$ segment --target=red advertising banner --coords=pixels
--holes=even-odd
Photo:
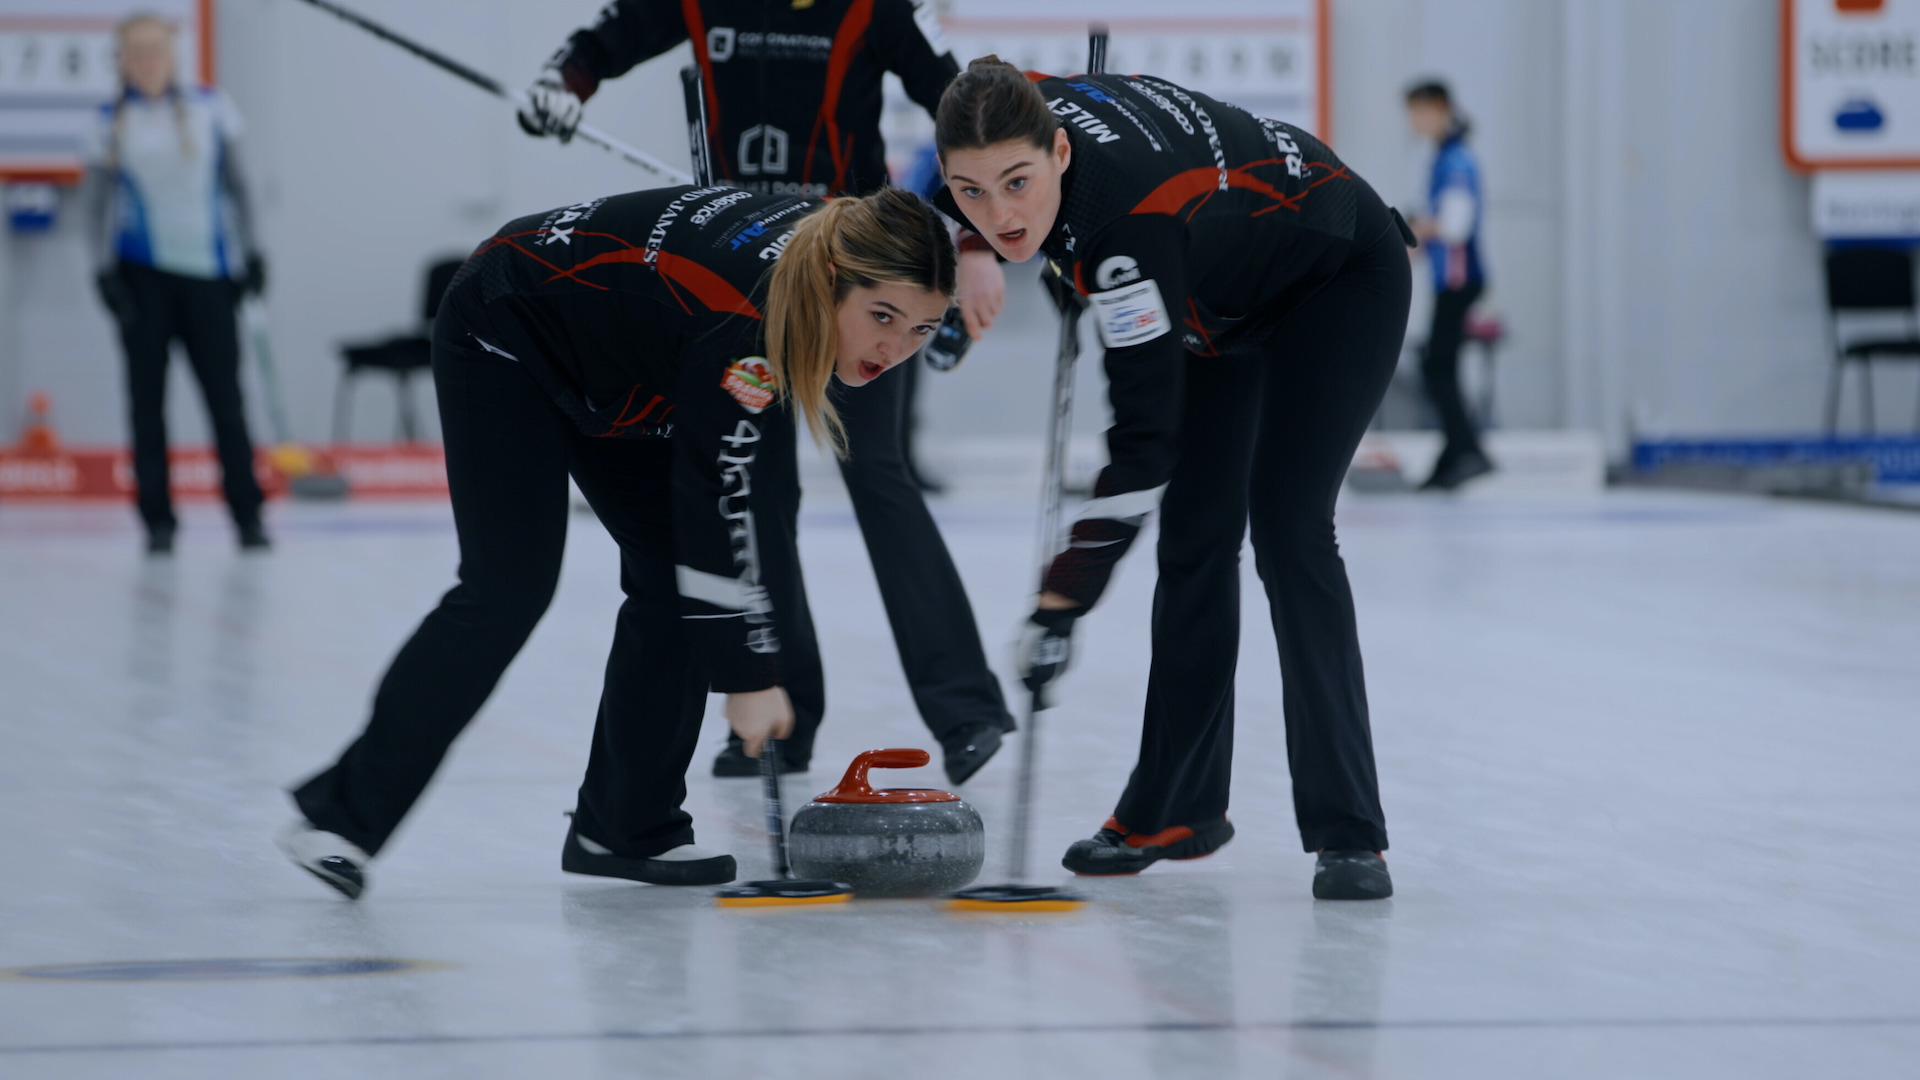
[[[135,489],[130,452],[118,447],[75,447],[46,452],[0,451],[0,502],[124,501],[133,499]],[[447,494],[444,455],[438,446],[413,444],[405,445],[347,445],[312,453],[316,469],[344,476],[350,497],[443,497]],[[176,448],[170,452],[171,484],[176,499],[212,499],[220,497],[220,467],[211,448]],[[286,495],[290,479],[272,462],[271,451],[263,448],[256,453],[255,474],[270,499]]]

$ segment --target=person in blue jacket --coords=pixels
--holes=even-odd
[[[1486,289],[1487,277],[1480,236],[1485,210],[1478,162],[1467,144],[1470,124],[1456,112],[1448,86],[1439,80],[1427,80],[1408,88],[1406,100],[1410,126],[1418,135],[1437,144],[1429,180],[1427,212],[1410,223],[1431,263],[1435,293],[1431,327],[1421,366],[1425,389],[1441,423],[1446,443],[1423,490],[1451,490],[1494,470],[1460,388],[1459,365],[1467,314]]]

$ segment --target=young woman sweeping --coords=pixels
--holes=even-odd
[[[1088,300],[1104,346],[1114,423],[1108,434],[1110,460],[1048,573],[1021,642],[1022,674],[1035,689],[1063,670],[1074,622],[1096,603],[1148,512],[1161,511],[1152,661],[1139,761],[1111,817],[1095,836],[1070,846],[1063,865],[1080,874],[1135,874],[1160,859],[1198,858],[1227,843],[1241,548],[1248,525],[1278,638],[1295,809],[1305,850],[1316,853],[1315,897],[1364,900],[1392,893],[1352,598],[1333,532],[1334,501],[1356,447],[1392,376],[1406,323],[1410,286],[1406,228],[1366,184],[1309,134],[1151,77],[1027,75],[991,56],[974,62],[944,91],[935,130],[947,186],[940,202],[1012,262],[1044,253]]]
[[[561,861],[567,871],[663,884],[710,885],[734,879],[733,857],[695,846],[691,818],[680,806],[708,692],[726,693],[725,716],[751,752],[792,729],[792,707],[782,686],[781,621],[806,615],[775,610],[761,581],[767,558],[794,558],[789,509],[799,501],[790,414],[801,413],[817,437],[839,447],[842,431],[828,395],[831,380],[859,388],[914,354],[939,323],[954,295],[955,253],[942,221],[922,199],[894,190],[828,202],[727,189],[674,187],[592,200],[511,222],[474,252],[449,289],[434,330],[433,363],[460,554],[459,581],[402,648],[379,686],[368,725],[336,763],[292,792],[301,815],[280,837],[291,859],[351,898],[365,889],[367,862],[379,852],[538,622],[557,583],[566,533],[570,474],[621,548],[624,603],[618,616],[590,757]]]

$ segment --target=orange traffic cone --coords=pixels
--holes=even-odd
[[[29,401],[30,418],[23,430],[19,448],[23,454],[39,456],[51,456],[59,453],[59,442],[58,437],[49,419],[51,404],[50,396],[45,391],[35,391]]]

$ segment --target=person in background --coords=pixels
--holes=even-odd
[[[234,147],[242,125],[232,102],[216,88],[181,85],[176,73],[174,30],[154,15],[134,15],[120,24],[117,31],[122,90],[101,112],[99,134],[89,170],[88,222],[92,233],[98,292],[117,325],[125,352],[138,509],[146,528],[149,554],[171,553],[177,526],[170,499],[165,410],[167,371],[171,342],[182,342],[207,404],[223,475],[224,492],[243,551],[269,548],[239,377],[240,352],[235,307],[243,292],[259,292],[264,286],[264,268]]]
[[[753,192],[814,198],[870,194],[890,184],[880,127],[883,77],[895,72],[909,97],[931,113],[958,68],[930,5],[921,0],[821,0],[789,4],[752,0],[612,0],[592,25],[571,35],[528,88],[519,124],[531,134],[570,139],[599,85],[687,41],[704,79],[710,153],[718,183]],[[1013,724],[997,678],[987,664],[968,596],[925,500],[906,445],[917,356],[898,375],[865,394],[836,397],[850,451],[840,466],[870,557],[907,683],[923,720],[943,749],[945,773],[957,786],[992,759]],[[775,604],[789,611],[786,639],[787,687],[797,714],[794,733],[782,746],[783,770],[805,771],[825,707],[825,690],[796,558],[771,557],[767,582]],[[959,239],[958,302],[969,335],[977,340],[992,326],[1004,301],[1004,274],[989,244],[964,231]],[[715,776],[757,777],[758,767],[735,736],[713,764]],[[797,519],[796,503],[767,516],[763,544],[792,548],[791,526],[774,532],[773,521]]]
[[[1447,84],[1431,79],[1411,86],[1405,96],[1411,130],[1436,146],[1428,187],[1428,209],[1410,223],[1429,259],[1433,271],[1435,295],[1430,332],[1422,360],[1422,381],[1443,428],[1446,444],[1422,490],[1452,490],[1495,469],[1480,442],[1475,422],[1466,406],[1459,379],[1459,362],[1468,312],[1486,288],[1486,270],[1481,253],[1480,233],[1484,206],[1478,162],[1466,143],[1470,124],[1455,111]]]

